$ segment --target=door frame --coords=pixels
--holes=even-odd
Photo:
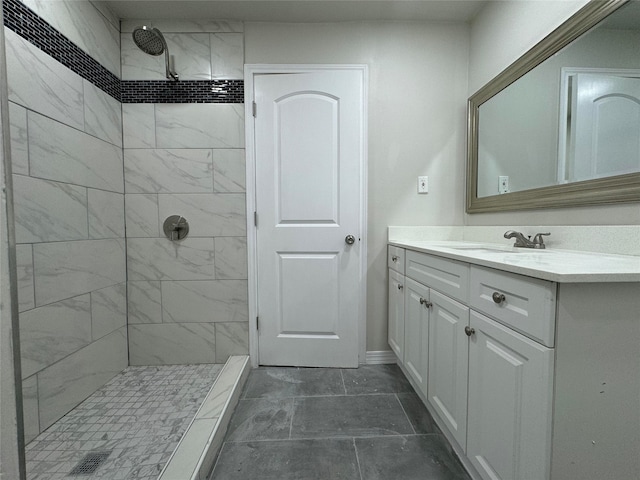
[[[358,357],[360,365],[366,362],[366,299],[367,285],[366,281],[367,263],[367,193],[368,180],[367,176],[368,156],[368,66],[363,64],[244,64],[245,138],[247,239],[249,331],[249,350],[252,367],[259,366],[259,351],[257,325],[258,308],[257,259],[257,229],[254,223],[254,214],[257,210],[256,199],[255,150],[255,124],[253,120],[254,78],[259,75],[313,72],[335,70],[352,70],[360,72],[362,81],[363,102],[361,138],[362,142],[362,152],[360,160],[360,190],[361,196],[359,218],[360,235],[362,239],[359,272],[360,291],[359,299],[358,338]]]

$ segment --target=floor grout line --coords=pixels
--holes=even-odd
[[[356,461],[360,477],[360,480],[364,480],[363,474],[361,466],[356,443],[356,438],[354,437],[353,439],[354,453],[355,451]]]
[[[216,457],[216,459],[213,466],[210,471],[208,477],[207,475],[207,480],[213,479],[213,475],[222,455],[223,451],[225,447],[229,442],[224,441],[224,438],[222,444],[220,447],[220,449]]]
[[[385,450],[396,451],[399,445],[403,445],[407,442],[414,446],[426,442],[433,442],[437,438],[442,438],[446,441],[440,432],[418,433],[420,422],[414,425],[408,412],[412,404],[405,406],[400,399],[401,394],[413,392],[413,389],[406,392],[396,386],[388,385],[384,378],[380,386],[377,382],[369,379],[368,375],[362,380],[364,389],[368,384],[369,390],[384,389],[385,384],[389,388],[390,392],[380,392],[348,394],[346,386],[346,378],[341,368],[340,373],[344,393],[338,393],[319,395],[289,395],[287,390],[291,387],[287,381],[283,383],[276,379],[271,383],[262,386],[276,393],[281,392],[286,396],[260,397],[245,397],[241,399],[249,409],[251,418],[260,414],[267,405],[263,406],[260,402],[250,403],[246,400],[255,400],[269,402],[281,402],[277,409],[287,409],[286,404],[290,405],[291,413],[288,423],[288,435],[286,431],[286,416],[279,432],[283,438],[271,438],[251,439],[249,435],[242,435],[243,439],[236,441],[225,441],[208,480],[214,480],[213,472],[217,470],[219,478],[225,472],[232,475],[233,480],[240,479],[233,464],[229,464],[230,452],[246,452],[248,449],[280,459],[281,452],[295,451],[305,452],[309,449],[316,449],[314,442],[318,442],[317,447],[329,451],[341,450],[346,457],[339,462],[341,471],[348,468],[354,480],[366,480],[365,463],[373,462],[371,468],[375,468],[379,462],[385,462]],[[381,402],[395,410],[398,403],[402,413],[410,426],[409,433],[393,433],[363,432],[359,435],[354,431],[337,436],[341,431],[339,426],[335,429],[326,429],[326,432],[316,432],[324,436],[309,436],[293,437],[293,429],[294,417],[298,415],[298,427],[306,424],[305,407],[311,408],[317,404],[333,404],[328,400],[316,402],[310,400],[308,407],[306,398],[353,398],[362,397],[356,404],[368,405],[372,402],[376,404]],[[309,387],[315,387],[314,390],[326,391],[326,387],[337,386],[336,378],[317,379],[314,375],[310,380]],[[266,437],[279,434],[270,427],[261,433]],[[348,451],[348,444],[353,445],[356,461],[354,466],[352,457]],[[255,464],[249,471],[262,472],[264,465]],[[305,435],[305,428],[296,431],[296,435]],[[301,470],[297,467],[290,471],[300,474]],[[358,476],[352,471],[356,465],[358,470]],[[223,449],[227,455],[226,459],[222,458]],[[379,400],[367,397],[385,397]],[[303,408],[305,411],[298,412],[297,408]],[[324,423],[319,416],[317,422]],[[354,379],[357,385],[359,376]],[[396,417],[397,421],[401,423],[400,417]],[[249,475],[252,479],[260,477]],[[394,396],[394,401],[387,397]],[[352,404],[345,400],[344,404]],[[376,457],[370,457],[373,452]],[[343,404],[340,400],[336,404]],[[396,411],[394,416],[400,414]],[[307,383],[301,378],[302,383]],[[318,386],[313,382],[319,382]]]
[[[346,385],[344,377],[344,374],[342,369],[340,369],[340,373],[342,381],[343,388],[345,393],[345,396],[348,395],[347,388],[346,390]]]
[[[294,398],[306,399],[307,398],[315,398],[338,397],[347,397],[370,396],[387,396],[396,395],[396,392],[375,392],[376,393],[366,393],[344,394],[334,394],[312,395],[293,395],[278,397],[279,396],[256,397],[241,398],[240,401],[247,400],[278,400]],[[410,393],[408,392],[397,392],[398,393]]]
[[[371,435],[357,435],[353,436],[351,435],[339,436],[305,437],[283,438],[241,440],[225,441],[224,444],[242,444],[257,443],[280,442],[312,441],[321,440],[348,440],[349,438],[360,439],[398,438],[415,437],[423,437],[442,436],[438,433],[413,434],[410,433],[406,434],[393,434]]]
[[[415,435],[418,432],[416,431],[412,421],[411,420],[408,415],[404,406],[400,400],[398,396],[398,393],[395,394],[395,395],[398,402],[410,425]]]
[[[292,409],[290,421],[289,430],[289,439],[292,439],[292,433],[293,419],[295,414],[296,404],[296,399],[294,396],[292,399]]]

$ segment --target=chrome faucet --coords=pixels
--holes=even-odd
[[[544,243],[543,236],[549,236],[551,233],[539,233],[535,235],[532,241],[530,236],[526,237],[520,232],[510,230],[504,233],[504,237],[508,239],[515,238],[516,240],[513,246],[516,247],[528,248],[541,249],[545,249],[545,245]]]

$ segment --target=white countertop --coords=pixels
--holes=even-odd
[[[483,266],[551,281],[567,283],[628,282],[640,282],[640,256],[617,255],[554,249],[546,249],[542,250],[510,247],[500,244],[479,243],[464,241],[419,241],[415,240],[399,241],[389,241],[391,245]]]

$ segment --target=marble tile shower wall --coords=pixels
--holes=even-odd
[[[45,429],[127,366],[125,230],[124,225],[124,183],[120,103],[9,29],[5,28],[15,200],[21,346],[25,421],[27,441]],[[25,0],[26,5],[114,74],[120,77],[118,21],[89,2]]]
[[[123,110],[129,321],[128,325],[130,365],[224,362],[232,354],[246,354],[248,350],[248,321],[244,142],[244,108],[242,104],[195,103],[149,104],[123,103]],[[182,80],[243,79],[243,24],[234,22],[159,21],[150,22],[163,32],[171,54],[173,66]],[[135,26],[149,22],[132,20],[121,23],[122,80],[164,80],[164,58],[145,55],[132,43],[131,32]],[[174,244],[162,234],[162,223],[169,215],[183,215],[191,225],[188,238]]]

